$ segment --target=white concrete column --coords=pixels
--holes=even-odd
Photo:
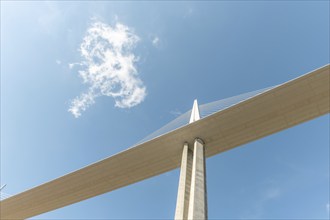
[[[183,149],[181,165],[179,184],[178,191],[176,209],[175,215],[175,219],[178,220],[187,219],[188,217],[189,199],[191,183],[191,177],[192,165],[193,155],[192,150],[189,149],[188,143],[185,143]]]
[[[188,219],[199,219],[197,220],[207,219],[207,201],[206,178],[204,143],[203,140],[196,138],[194,144],[193,158],[192,175],[190,194],[189,206],[188,215]]]

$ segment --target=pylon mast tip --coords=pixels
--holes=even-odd
[[[196,121],[200,119],[199,109],[197,99],[195,99],[193,105],[192,112],[191,110],[191,115],[189,123],[195,122]]]

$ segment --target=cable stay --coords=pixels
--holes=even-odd
[[[239,103],[276,87],[277,86],[271,86],[273,87],[269,87],[262,89],[242,94],[224,99],[204,104],[198,106],[201,118],[204,118],[209,116],[220,111],[230,107]],[[141,144],[162,135],[189,124],[190,119],[191,115],[191,110],[189,110],[178,117],[164,126],[147,136],[137,143],[136,145]]]
[[[12,196],[12,195],[2,192],[1,192],[3,189],[4,187],[5,189],[6,184],[4,184],[4,185],[0,187],[0,196],[0,201],[8,198]]]

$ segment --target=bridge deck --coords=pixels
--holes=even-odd
[[[179,167],[183,144],[186,140],[191,143],[198,136],[206,142],[206,156],[209,157],[290,127],[325,114],[329,113],[329,94],[330,80],[329,65],[323,67],[254,97],[181,128],[159,137],[131,148],[127,150],[51,181],[1,201],[0,206],[1,219],[23,219],[37,215],[111,191]]]

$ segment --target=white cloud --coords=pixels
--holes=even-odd
[[[69,69],[74,69],[72,68],[76,65],[73,63],[71,63],[67,66],[69,66]]]
[[[83,111],[84,111],[95,102],[95,98],[101,96],[108,96],[114,98],[116,107],[123,108],[130,108],[142,102],[146,96],[146,88],[140,78],[136,69],[135,64],[138,58],[131,52],[139,39],[129,27],[117,22],[113,27],[107,24],[97,21],[95,21],[88,29],[86,34],[80,47],[80,52],[83,59],[80,63],[69,64],[70,69],[76,65],[80,65],[83,69],[78,72],[82,78],[84,83],[90,86],[88,91],[75,98],[71,103],[69,110],[75,117],[79,117]]]
[[[330,211],[330,205],[329,201],[326,205],[326,209],[329,214]]]
[[[160,42],[160,41],[159,37],[155,36],[152,41],[152,44],[156,47],[158,47]]]
[[[56,62],[56,64],[60,65],[62,62],[61,61],[57,59],[55,62]]]
[[[90,89],[88,93],[84,93],[77,97],[72,101],[71,106],[69,110],[76,118],[80,116],[81,116],[81,112],[86,110],[89,106],[95,103],[94,99],[95,97],[92,90]]]
[[[76,66],[80,66],[83,64],[79,63],[72,63],[68,64],[69,69],[72,69]]]

